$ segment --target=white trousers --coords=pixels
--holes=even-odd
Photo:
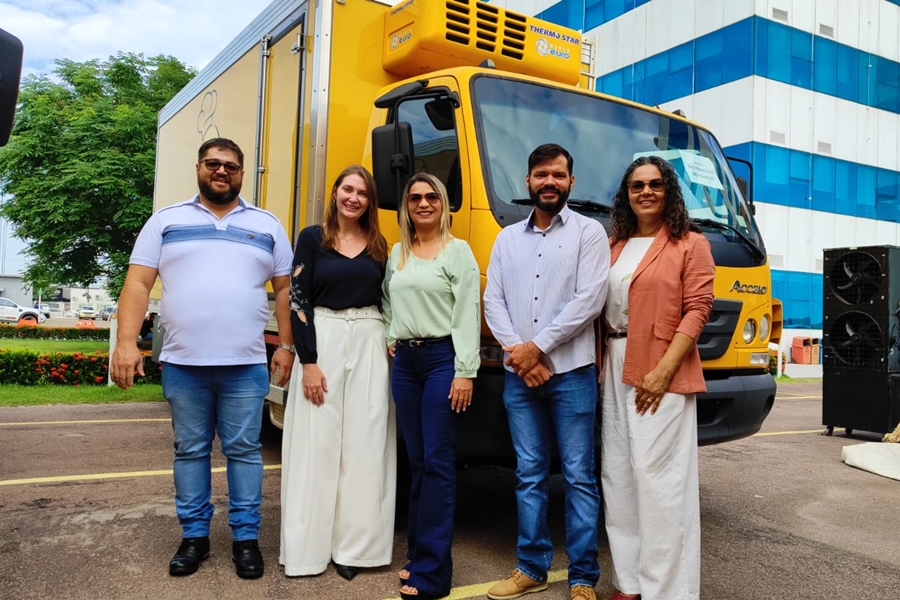
[[[288,576],[313,575],[323,572],[330,561],[349,566],[370,567],[386,565],[391,562],[394,527],[396,480],[396,428],[393,404],[389,394],[389,378],[384,325],[377,307],[339,311],[316,307],[314,311],[319,366],[325,376],[328,389],[322,406],[315,406],[305,399],[302,387],[302,365],[295,360],[285,413],[282,453],[281,526],[281,547],[279,560]]]
[[[625,594],[640,594],[643,600],[699,600],[700,574],[700,538],[696,395],[665,393],[654,416],[648,411],[642,416],[635,411],[635,387],[622,383],[626,338],[608,340],[603,382],[601,438],[601,477],[606,527],[612,558],[613,585]]]

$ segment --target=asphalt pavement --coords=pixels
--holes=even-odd
[[[350,583],[340,578],[331,567],[318,577],[288,578],[278,568],[280,463],[280,432],[268,428],[264,434],[264,499],[261,547],[268,566],[264,577],[253,582],[238,579],[231,564],[224,462],[216,449],[213,500],[217,507],[212,529],[212,555],[195,575],[183,578],[168,577],[167,564],[181,537],[174,511],[171,471],[172,435],[167,406],[163,403],[119,405],[0,408],[0,599],[259,599],[302,598],[380,600],[398,597],[397,570],[404,564],[405,529],[403,501],[399,502],[393,563],[388,567],[365,570]],[[842,446],[879,439],[873,434],[822,436],[820,384],[781,385],[778,400],[760,435],[730,443],[700,448],[702,548],[702,597],[706,600],[750,600],[846,598],[879,600],[896,597],[900,573],[899,483],[849,467],[839,461]],[[506,576],[514,566],[516,532],[515,479],[512,470],[496,467],[473,467],[460,472],[454,557],[453,599],[482,597],[491,583]],[[559,476],[553,477],[549,524],[555,545],[551,588],[528,599],[568,599],[565,576],[563,489]],[[601,535],[600,554],[602,573],[597,596],[604,600],[612,594],[606,538]]]

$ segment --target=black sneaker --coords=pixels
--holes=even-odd
[[[264,573],[264,562],[258,544],[258,540],[233,541],[233,561],[236,566],[236,572],[239,577],[246,579],[253,579],[261,577]]]

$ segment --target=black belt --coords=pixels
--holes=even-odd
[[[619,339],[627,337],[627,331],[611,331],[606,334],[607,339]]]
[[[440,343],[451,340],[451,336],[443,336],[445,337],[433,338],[414,338],[403,340],[397,340],[397,343],[401,345],[407,345],[411,347],[417,347],[425,345],[430,345]]]

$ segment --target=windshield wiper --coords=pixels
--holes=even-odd
[[[765,253],[752,241],[752,239],[739,229],[728,223],[717,221],[711,219],[693,218],[692,221],[698,225],[705,226],[722,231],[729,231],[735,233],[752,251],[758,261],[764,262],[766,257]]]
[[[585,200],[573,199],[567,199],[567,205],[571,207],[589,212],[611,214],[612,208],[608,206],[595,202]],[[511,204],[533,206],[534,204],[533,200],[529,198],[517,199],[519,198],[511,200]]]

